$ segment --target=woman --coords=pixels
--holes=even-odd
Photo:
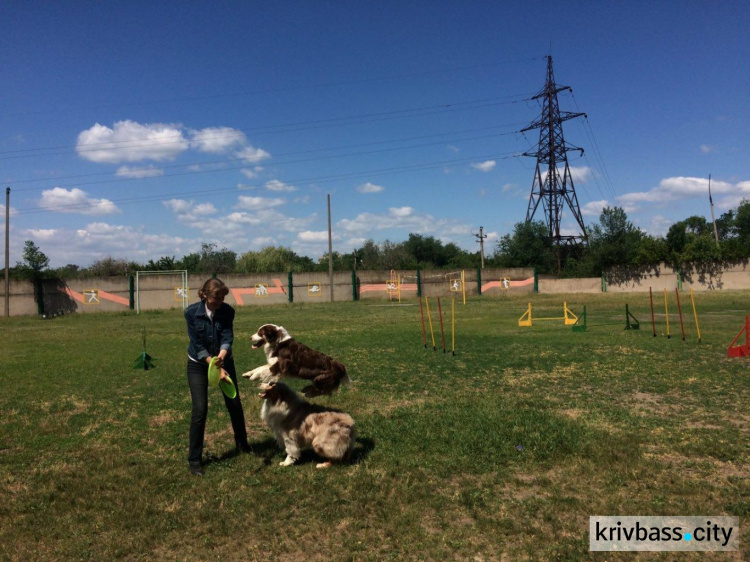
[[[220,279],[208,279],[197,293],[201,300],[185,309],[185,316],[189,338],[187,370],[187,377],[192,399],[192,413],[189,436],[189,448],[188,461],[191,474],[201,476],[205,473],[201,463],[208,408],[208,367],[215,356],[221,370],[221,377],[225,380],[231,379],[237,389],[236,398],[230,399],[224,395],[224,400],[230,416],[237,449],[243,452],[250,452],[251,448],[248,442],[243,410],[240,398],[236,371],[232,355],[234,309],[223,301],[229,290]]]

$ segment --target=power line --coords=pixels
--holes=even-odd
[[[95,143],[32,148],[9,151],[0,151],[0,160],[58,155],[65,154],[74,149],[78,154],[108,150],[160,147],[187,143],[198,140],[214,140],[235,137],[238,132],[248,135],[278,134],[348,125],[355,125],[404,118],[428,116],[436,114],[485,108],[500,105],[509,105],[525,101],[524,99],[513,99],[513,101],[496,101],[517,98],[524,94],[458,102],[453,102],[416,108],[325,119],[320,120],[252,128],[233,128],[223,134],[213,131],[205,133],[199,133],[188,138],[183,136],[182,132],[172,140],[161,139],[157,141],[129,140]]]
[[[447,165],[458,164],[485,159],[491,159],[504,160],[519,157],[519,153],[494,153],[464,158],[415,164],[396,167],[309,178],[288,179],[291,184],[310,183],[322,183],[362,177],[372,177],[439,168]],[[152,201],[168,200],[177,197],[183,197],[193,195],[208,195],[238,191],[237,186],[223,188],[207,189],[200,189],[163,194],[124,198],[109,200],[113,203],[124,204]],[[89,207],[89,203],[76,203],[78,204],[58,205],[45,207],[39,206],[16,209],[17,214],[27,214],[56,211],[62,211]],[[261,184],[246,186],[250,188],[262,187]]]
[[[238,166],[233,166],[204,170],[189,170],[196,165],[211,166],[217,166],[237,161],[236,159],[171,166],[166,168],[187,168],[186,172],[139,177],[132,177],[110,178],[111,172],[54,178],[54,180],[105,176],[109,178],[103,180],[62,184],[55,182],[49,187],[75,187],[168,178],[191,175],[223,172],[242,169],[253,164],[243,163]],[[464,138],[450,138],[435,142],[351,153],[339,154],[294,160],[275,160],[274,165],[284,165],[357,156],[361,156],[433,146],[449,143],[481,140],[516,134],[517,131],[512,131]],[[330,150],[336,150],[396,142],[403,142],[403,140],[397,140],[360,144],[328,149],[317,149],[283,154],[279,156],[290,156],[315,153]],[[44,186],[16,189],[20,191],[32,191],[45,190]],[[157,168],[135,168],[129,172],[148,172]],[[24,180],[13,183],[46,182],[50,180],[46,178],[42,180]],[[444,134],[421,136],[413,139],[436,137]],[[477,131],[494,129],[495,127],[475,129]]]
[[[399,74],[315,84],[305,84],[255,90],[241,92],[172,98],[157,100],[147,100],[128,103],[104,104],[76,108],[43,110],[12,113],[5,114],[5,117],[27,115],[58,113],[69,111],[79,111],[83,110],[90,111],[96,109],[144,106],[168,103],[192,102],[235,97],[243,97],[257,95],[274,94],[289,91],[308,90],[384,81],[407,79],[426,76],[514,64],[527,63],[539,60],[538,57],[471,65],[443,69],[418,71]]]

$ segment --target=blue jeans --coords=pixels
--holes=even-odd
[[[189,434],[189,446],[188,461],[192,464],[200,464],[203,451],[205,429],[208,411],[208,365],[204,362],[197,363],[188,359],[187,368],[187,377],[192,400],[192,413]],[[230,417],[237,447],[244,448],[247,444],[247,433],[235,367],[232,356],[224,360],[224,368],[230,376],[237,389],[237,396],[233,399],[227,398],[220,389],[215,390],[222,395]]]

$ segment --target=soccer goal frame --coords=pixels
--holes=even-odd
[[[169,271],[137,271],[135,281],[135,295],[136,313],[140,315],[140,278],[143,277],[155,275],[180,275],[182,285],[181,289],[182,297],[181,301],[184,310],[188,304],[188,270],[171,270]]]

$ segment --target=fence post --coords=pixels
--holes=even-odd
[[[42,280],[41,278],[34,278],[33,282],[34,288],[34,292],[37,299],[37,303],[38,311],[39,316],[43,316],[45,312],[44,311],[44,290]]]
[[[678,265],[677,274],[677,283],[678,287],[676,288],[681,291],[683,287],[682,270],[681,265]]]
[[[482,294],[482,285],[481,268],[477,268],[477,287],[478,295],[481,296]]]
[[[605,274],[606,273],[602,272],[601,283],[602,293],[606,293],[607,291],[607,284]]]
[[[417,288],[417,296],[420,297],[422,296],[421,283],[421,274],[419,269],[417,268],[416,272]]]
[[[293,301],[293,274],[290,270],[290,272],[288,272],[288,302],[292,303]]]
[[[352,273],[352,299],[353,301],[357,301],[357,283],[356,270],[352,270],[351,275]]]
[[[538,293],[538,280],[537,269],[535,265],[533,269],[534,283],[534,293]]]
[[[130,274],[129,279],[129,309],[134,311],[135,305],[134,276]]]

